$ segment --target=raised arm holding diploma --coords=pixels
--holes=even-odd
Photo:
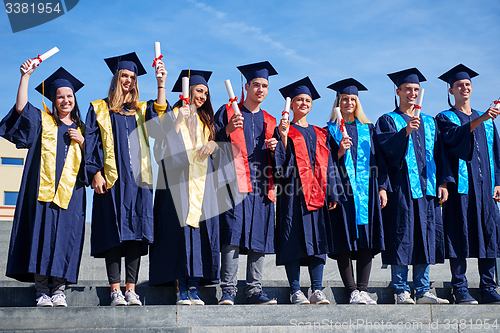
[[[32,60],[30,66],[26,69],[22,68],[21,70],[25,73],[26,73],[32,69],[35,63],[38,65],[43,61],[47,59],[56,53],[60,50],[56,47],[53,48],[43,54],[31,59]]]

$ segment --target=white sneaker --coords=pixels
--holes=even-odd
[[[376,301],[371,298],[369,294],[365,291],[360,291],[360,293],[361,297],[365,300],[367,305],[376,305],[377,303]]]
[[[124,306],[128,305],[127,300],[126,302],[125,298],[122,293],[121,290],[117,290],[115,289],[111,294],[111,301],[110,305],[113,306]]]
[[[446,299],[443,299],[439,298],[435,295],[427,291],[424,295],[416,300],[416,303],[419,304],[447,304],[450,302]]]
[[[142,302],[140,300],[139,294],[138,296],[135,292],[135,291],[130,289],[125,292],[125,299],[128,305],[134,305],[141,306],[142,304]]]
[[[331,303],[329,301],[321,290],[315,290],[311,296],[310,299],[310,304],[327,305]]]
[[[54,307],[67,307],[66,297],[65,294],[61,293],[60,293],[52,296],[51,299],[52,302]]]
[[[291,294],[291,303],[294,304],[301,305],[305,305],[310,304],[309,300],[307,298],[301,290],[299,290]]]
[[[359,290],[354,290],[353,292],[352,290],[350,297],[349,304],[367,304],[367,302],[366,300],[360,292]]]
[[[45,294],[41,294],[43,295],[36,299],[37,303],[37,307],[53,307],[53,304],[51,298]]]
[[[414,300],[412,299],[410,294],[407,290],[402,293],[394,295],[396,296],[396,303],[399,304],[415,304]]]

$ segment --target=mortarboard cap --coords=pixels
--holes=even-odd
[[[189,77],[189,84],[190,86],[200,84],[202,84],[208,87],[208,82],[210,77],[212,73],[211,71],[193,70],[182,70],[172,90],[172,92],[182,92],[182,77]]]
[[[450,84],[450,86],[453,86],[453,83],[459,80],[466,79],[470,80],[474,77],[479,75],[479,74],[462,64],[459,64],[445,73],[438,77],[440,79]]]
[[[367,89],[366,87],[356,80],[352,78],[348,78],[337,82],[332,84],[327,87],[337,92],[338,95],[346,94],[353,95],[358,95],[358,91],[366,91]]]
[[[57,70],[40,84],[35,89],[46,97],[52,100],[58,88],[63,87],[68,87],[72,89],[74,94],[85,85],[77,79],[62,67],[61,67]]]
[[[298,95],[302,94],[306,94],[310,96],[314,100],[320,98],[319,94],[316,90],[309,77],[306,77],[289,85],[279,89],[280,93],[282,94],[284,98],[289,97],[292,99]]]
[[[134,72],[138,76],[140,76],[147,73],[145,69],[134,51],[131,53],[127,54],[110,58],[104,59],[109,68],[114,76],[121,69],[126,69]]]
[[[426,79],[420,71],[416,68],[410,68],[412,69],[408,69],[390,74],[388,74],[389,77],[394,83],[398,88],[404,83],[418,83],[426,81]]]
[[[267,61],[246,65],[240,66],[237,67],[240,72],[244,75],[247,80],[247,83],[251,81],[256,78],[262,78],[266,79],[270,76],[278,74],[271,64]]]

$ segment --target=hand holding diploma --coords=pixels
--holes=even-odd
[[[31,59],[30,60],[30,65],[26,68],[22,67],[21,70],[25,73],[26,73],[32,69],[35,65],[37,66],[43,61],[47,59],[56,53],[60,51],[59,50],[57,47],[55,47],[53,48],[41,55],[37,55],[39,56]]]
[[[282,113],[282,119],[281,123],[282,129],[282,133],[289,125],[289,119],[291,99],[290,97],[286,97],[286,100],[285,109]],[[286,127],[286,128],[282,126],[285,126],[285,123],[286,123]],[[284,123],[283,120],[287,121],[286,122]]]

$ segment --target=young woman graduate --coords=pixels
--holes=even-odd
[[[291,126],[287,118],[282,119],[277,129],[281,138],[275,150],[277,189],[277,219],[275,235],[276,257],[276,265],[284,265],[291,290],[291,304],[330,304],[322,291],[323,270],[329,247],[328,236],[331,232],[329,224],[328,209],[334,209],[339,201],[337,185],[340,181],[337,169],[333,164],[326,140],[327,131],[307,123],[307,114],[311,111],[312,101],[320,97],[309,78],[307,77],[280,89],[283,98],[290,97],[293,116]],[[311,296],[309,301],[300,288],[300,265],[308,265],[311,284]]]
[[[155,108],[169,111],[161,119],[165,136],[155,141],[155,156],[160,166],[159,178],[155,196],[154,212],[155,222],[155,242],[151,245],[149,281],[151,286],[176,281],[177,305],[205,305],[199,296],[198,285],[203,284],[218,283],[220,266],[219,223],[216,193],[217,179],[214,169],[214,159],[216,159],[217,145],[214,140],[215,130],[213,123],[214,114],[207,82],[212,72],[195,70],[183,70],[173,88],[172,92],[182,92],[181,83],[183,77],[189,77],[189,99],[185,96],[174,105],[172,110],[166,101],[164,88],[159,90]],[[163,63],[159,62],[159,72],[166,73]],[[166,75],[162,75],[159,85],[164,87]]]
[[[147,130],[145,123],[156,116],[156,112],[144,102],[139,102],[139,94],[137,77],[147,73],[134,52],[105,60],[113,75],[107,98],[92,102],[87,115],[87,122],[85,158],[88,177],[94,191],[92,218],[91,255],[98,258],[105,258],[108,277],[111,289],[111,305],[142,305],[141,301],[135,291],[139,270],[141,255],[147,254],[149,244],[153,242],[153,203],[152,178]],[[124,297],[120,289],[121,275],[121,256],[125,256],[126,276],[126,291]]]
[[[481,303],[486,304],[500,303],[500,296],[495,289],[497,285],[494,279],[496,257],[500,257],[500,214],[496,203],[500,201],[500,145],[497,127],[493,120],[497,118],[499,113],[498,107],[490,107],[485,113],[472,109],[470,102],[472,87],[471,79],[479,74],[463,65],[459,64],[438,78],[449,84],[449,91],[454,97],[454,105],[448,100],[451,108],[438,114],[436,119],[448,152],[455,182],[449,185],[449,199],[443,206],[443,213],[446,256],[449,260],[452,277],[451,282],[456,304],[479,304],[468,292],[468,283],[466,278],[467,258],[478,258],[478,269],[480,277]]]
[[[43,102],[44,110],[38,109],[28,102],[28,85],[30,77],[37,66],[25,73],[21,70],[21,79],[15,105],[0,123],[0,135],[20,148],[28,148],[23,175],[14,217],[9,250],[6,275],[24,282],[35,282],[37,305],[47,307],[67,305],[64,293],[66,283],[77,283],[79,268],[84,240],[85,220],[85,175],[82,162],[84,138],[82,134],[84,130],[75,94],[84,85],[61,67],[35,89],[52,101],[52,110],[48,109]],[[20,68],[27,69],[31,63],[28,59]],[[52,298],[49,286],[50,278],[52,282]]]
[[[373,136],[374,126],[365,115],[358,96],[358,91],[367,89],[355,79],[349,78],[337,82],[327,87],[337,92],[334,107],[339,107],[342,119],[338,119],[333,108],[328,125],[328,141],[331,149],[332,157],[338,164],[340,175],[347,200],[339,205],[339,209],[333,210],[330,214],[330,222],[333,230],[330,257],[336,259],[341,277],[345,287],[349,290],[350,296],[349,304],[378,304],[367,294],[367,289],[373,256],[384,249],[384,242],[381,209],[386,206],[387,198],[385,190],[381,190],[379,200],[379,176],[380,163],[377,159]],[[352,265],[353,258],[357,260],[356,271],[357,283],[355,282]],[[348,136],[343,138],[339,123],[347,132]]]

